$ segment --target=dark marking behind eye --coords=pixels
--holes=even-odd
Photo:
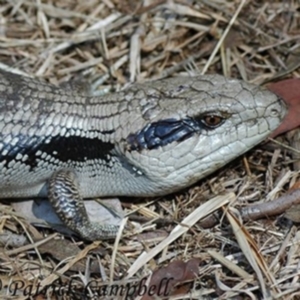
[[[152,123],[145,126],[142,130],[135,134],[128,135],[127,141],[130,145],[129,150],[154,149],[176,141],[180,141],[184,140],[188,138],[194,133],[201,130],[201,123],[196,121],[191,118],[187,118],[182,120],[171,119],[167,119],[157,122]]]
[[[190,117],[181,120],[171,119],[167,119],[156,122],[146,125],[143,129],[136,133],[129,135],[127,139],[128,147],[128,151],[139,151],[143,149],[155,149],[161,146],[164,146],[175,141],[179,142],[184,140],[190,137],[197,132],[201,132],[201,130],[212,130],[218,127],[223,124],[225,119],[230,116],[221,116],[211,113],[203,115],[200,115],[194,118]]]

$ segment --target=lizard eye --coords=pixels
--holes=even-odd
[[[215,128],[222,124],[224,119],[221,117],[217,115],[205,115],[201,120],[204,125],[209,128]]]

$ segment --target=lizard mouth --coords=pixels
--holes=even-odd
[[[269,84],[267,87],[268,89],[277,95],[282,98],[282,100],[286,103],[288,108],[288,112],[278,128],[269,136],[273,138],[281,134],[296,128],[300,126],[300,78],[293,78]]]

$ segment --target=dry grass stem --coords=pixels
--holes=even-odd
[[[99,285],[140,281],[143,277],[154,274],[147,284],[151,285],[156,270],[165,267],[166,273],[176,276],[178,288],[172,287],[172,299],[230,299],[300,299],[299,287],[300,265],[300,233],[299,226],[276,216],[242,222],[236,211],[251,213],[250,205],[259,210],[267,203],[278,198],[286,205],[297,203],[297,199],[287,203],[284,193],[298,180],[298,170],[294,169],[292,149],[283,136],[278,145],[278,140],[260,145],[235,161],[190,188],[170,196],[153,199],[124,199],[130,229],[113,241],[89,244],[67,238],[46,228],[35,228],[2,205],[0,229],[12,232],[11,244],[6,237],[2,239],[0,281],[2,282],[1,299],[10,294],[8,288],[11,283],[20,280],[25,284],[18,292],[19,299],[24,298],[25,287],[32,284],[37,297],[45,296],[36,286],[62,285],[66,287],[71,281],[76,291],[84,292],[84,286],[94,280]],[[2,0],[0,7],[0,67],[28,76],[36,76],[54,84],[67,84],[72,80],[85,90],[97,95],[122,89],[133,81],[149,81],[180,74],[215,73],[260,84],[280,79],[300,76],[300,2],[295,0],[279,1],[238,0],[234,1],[149,0],[145,1],[95,0],[82,1],[62,0]],[[208,230],[201,227],[204,217],[208,225],[217,224]],[[173,261],[181,262],[181,268],[171,269]],[[72,295],[65,293],[61,299],[71,299]],[[91,295],[93,291],[91,287],[86,291]],[[209,214],[217,210],[218,216]]]

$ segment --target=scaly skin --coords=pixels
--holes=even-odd
[[[84,238],[90,240],[113,237],[118,229],[113,226],[90,223],[82,203],[82,198],[90,198],[102,196],[156,196],[174,192],[192,184],[216,170],[259,143],[278,127],[286,113],[285,104],[274,94],[266,89],[233,79],[227,79],[218,75],[210,75],[190,77],[179,77],[140,84],[134,84],[122,92],[93,97],[82,94],[75,90],[58,88],[40,81],[0,71],[0,167],[0,198],[48,197],[60,217],[68,227]]]

